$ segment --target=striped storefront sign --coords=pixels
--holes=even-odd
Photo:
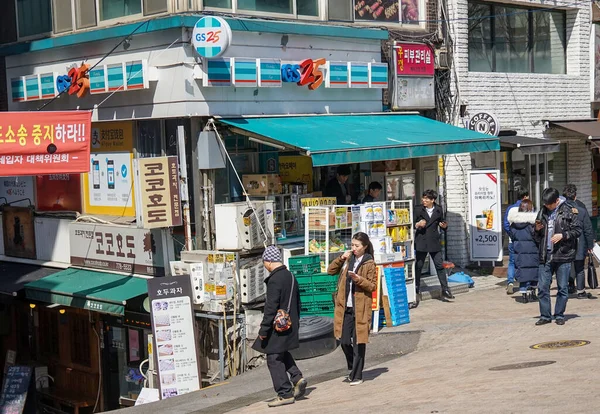
[[[137,60],[139,61],[126,62],[125,68],[126,72],[127,84],[127,90],[144,89],[145,85],[144,78],[144,66],[142,60]]]
[[[40,85],[39,78],[37,75],[25,76],[26,94],[27,100],[36,100],[40,99]]]
[[[54,98],[57,94],[56,84],[55,80],[58,74],[55,73],[40,74],[40,80],[42,92],[42,99],[47,99]]]
[[[93,94],[99,93],[103,93],[107,92],[105,65],[94,69],[89,72],[90,86],[90,92]]]
[[[233,58],[234,78],[234,83],[236,87],[258,87],[257,67],[256,59]]]
[[[330,62],[329,67],[329,77],[328,88],[348,88],[349,86],[348,82],[349,80],[348,62]]]
[[[25,91],[23,79],[22,77],[17,77],[19,78],[12,78],[11,81],[11,88],[12,98],[13,102],[25,101]]]
[[[350,83],[352,88],[369,88],[369,63],[359,63],[351,62],[351,81]]]
[[[108,91],[124,90],[124,80],[123,65],[120,63],[107,65],[106,66],[108,82]]]
[[[206,72],[205,82],[204,86],[232,86],[231,61],[230,57],[225,59],[219,59],[205,60],[206,65],[207,67]]]
[[[259,73],[260,79],[260,87],[282,87],[281,68],[281,61],[278,59],[260,59],[260,69]]]
[[[388,68],[387,64],[383,63],[370,63],[370,84],[371,88],[388,88]]]

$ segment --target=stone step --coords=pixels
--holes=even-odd
[[[437,276],[429,276],[421,279],[421,300],[424,301],[424,300],[439,299],[442,297],[441,292],[441,288]],[[468,293],[469,289],[468,284],[464,283],[449,283],[450,289],[453,295]]]

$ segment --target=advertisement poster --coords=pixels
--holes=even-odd
[[[37,211],[71,211],[82,212],[81,193],[81,174],[50,174],[52,175],[36,176]]]
[[[279,156],[279,174],[283,183],[301,183],[306,184],[308,193],[313,192],[313,178],[312,159],[307,156]]]
[[[131,227],[83,223],[71,223],[69,227],[71,264],[75,266],[94,268],[152,276],[165,276],[165,270],[163,256],[164,247],[162,241],[160,231],[153,231]]]
[[[35,233],[33,213],[33,209],[25,207],[4,207],[2,211],[2,219],[5,255],[19,258],[36,259]]]
[[[501,261],[503,256],[502,243],[502,224],[500,190],[500,170],[474,170],[469,172],[469,207],[470,255],[472,261]]]
[[[152,324],[156,350],[161,400],[195,391],[200,389],[200,374],[196,349],[196,337],[191,297],[192,293],[190,279],[184,276],[148,280],[148,290],[151,306]]]
[[[91,111],[54,111],[52,112],[0,112],[0,168],[4,176],[40,175],[47,174],[89,172],[88,162],[90,151]]]
[[[84,181],[86,208],[86,213],[125,216],[135,216],[134,192],[132,168],[132,154],[128,152],[114,152],[110,153],[96,153],[90,155],[90,173],[86,175]]]
[[[179,226],[183,223],[182,219],[179,180],[179,169],[177,156],[165,157],[146,158],[138,160],[139,178],[142,212],[141,222],[143,223],[143,227],[148,229]]]
[[[17,206],[26,207],[33,206],[35,202],[34,197],[34,179],[30,176],[21,176],[19,177],[0,177],[0,205],[4,204],[8,204],[12,206]]]
[[[110,122],[96,123],[92,124],[92,131],[91,135],[92,139],[91,148],[92,152],[130,152],[133,147],[133,122],[123,121],[125,122]]]

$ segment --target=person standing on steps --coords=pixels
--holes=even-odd
[[[522,303],[529,303],[528,291],[530,292],[531,300],[536,301],[537,299],[535,292],[537,288],[539,268],[539,250],[534,239],[534,226],[537,213],[533,212],[533,204],[529,199],[524,199],[517,209],[511,209],[508,215],[508,220],[510,224],[509,236],[512,240],[514,251],[515,273],[515,280],[519,282],[519,290],[522,296]]]
[[[440,232],[447,230],[447,223],[442,208],[435,203],[438,196],[436,191],[430,189],[423,192],[422,199],[422,205],[417,206],[414,213],[415,233],[416,267],[415,274],[416,302],[415,307],[418,306],[420,299],[420,290],[421,274],[427,255],[430,255],[434,263],[441,288],[443,297],[449,299],[455,299],[448,286],[447,277],[443,265],[440,238]]]
[[[529,192],[525,190],[518,191],[518,198],[516,202],[508,207],[505,213],[503,223],[503,228],[505,232],[509,238],[508,242],[509,260],[507,271],[507,287],[506,291],[508,295],[514,294],[515,268],[515,258],[514,247],[513,242],[510,236],[510,224],[508,220],[508,215],[512,209],[518,209],[523,200],[529,200]]]
[[[334,335],[341,342],[341,346],[346,358],[347,366],[349,373],[345,381],[354,386],[362,384],[365,356],[372,316],[372,293],[376,288],[377,279],[376,268],[373,256],[373,247],[367,234],[358,231],[353,237],[351,243],[352,250],[346,252],[334,260],[329,266],[327,273],[331,275],[339,274],[337,293],[335,301],[334,328]]]
[[[578,216],[578,210],[574,204],[559,195],[558,189],[546,188],[541,196],[544,206],[539,212],[536,219],[534,237],[538,246],[540,263],[539,274],[539,294],[540,318],[536,323],[537,326],[552,323],[552,309],[550,295],[550,289],[553,274],[556,273],[558,289],[554,315],[557,325],[565,325],[564,314],[568,299],[568,283],[571,267],[571,263],[575,260],[577,251],[577,241],[582,233],[581,221]]]
[[[293,404],[296,399],[304,395],[307,383],[289,351],[299,347],[299,327],[300,299],[297,280],[283,263],[281,252],[276,246],[268,246],[263,253],[263,264],[269,275],[264,279],[267,286],[263,320],[260,327],[259,336],[251,348],[267,355],[267,364],[277,396],[275,400],[268,403],[268,407],[274,407]],[[274,323],[280,309],[286,310],[291,320],[291,325],[288,330],[281,332],[274,329]]]
[[[594,233],[590,217],[585,205],[581,201],[577,200],[577,187],[572,184],[567,184],[563,190],[563,197],[574,204],[578,210],[583,229],[583,234],[579,237],[576,257],[572,267],[571,276],[574,272],[574,278],[569,277],[569,288],[576,283],[577,299],[588,299],[588,295],[585,290],[585,258],[592,252],[595,241],[594,238]]]

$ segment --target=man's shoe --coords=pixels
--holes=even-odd
[[[576,292],[576,287],[574,286],[569,286],[568,289],[568,294],[575,294]]]
[[[514,292],[514,284],[512,283],[508,283],[506,291],[507,293],[507,295],[512,295]]]
[[[526,304],[529,303],[529,299],[527,293],[522,293],[522,303]]]
[[[355,380],[351,382],[350,383],[351,386],[355,386],[359,385],[363,383],[363,380],[361,379],[359,380]]]
[[[537,302],[538,300],[538,298],[535,291],[531,291],[531,298],[530,298],[532,302]]]
[[[592,298],[592,296],[591,294],[584,291],[585,292],[578,293],[577,295],[577,299],[588,299]]]
[[[455,298],[451,293],[449,289],[442,291],[442,295],[444,298],[451,299],[455,299]]]
[[[421,295],[418,293],[416,293],[415,298],[415,302],[411,303],[409,307],[410,309],[414,309],[418,307],[420,303],[421,299]]]
[[[294,389],[294,398],[297,399],[303,396],[305,393],[307,386],[307,380],[303,378],[302,378],[295,384]]]
[[[558,319],[556,319],[556,323],[557,325],[561,325],[561,326],[565,324],[565,320],[562,318]]]
[[[545,319],[540,319],[534,324],[537,326],[539,326],[551,323],[551,320]]]
[[[268,407],[276,407],[293,404],[295,402],[295,398],[293,396],[288,398],[284,398],[280,396],[279,395],[276,399],[268,403]]]

